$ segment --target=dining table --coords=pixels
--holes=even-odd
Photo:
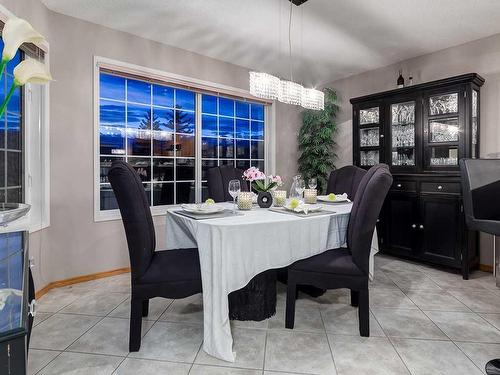
[[[329,250],[346,246],[347,230],[352,203],[323,204],[321,212],[302,215],[254,206],[251,210],[230,212],[233,208],[233,203],[218,203],[226,208],[226,216],[200,219],[186,216],[180,207],[168,208],[166,216],[167,249],[198,248],[201,270],[203,293],[203,326],[204,332],[203,349],[208,354],[225,361],[234,362],[237,353],[233,352],[233,341],[229,316],[228,295],[232,292],[242,288],[253,278],[265,271],[285,267],[299,260],[313,256]],[[374,256],[378,249],[376,229],[373,236],[370,258],[370,277],[373,276]]]

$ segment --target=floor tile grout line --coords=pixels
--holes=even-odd
[[[264,375],[265,369],[266,360],[267,348],[268,332],[267,328],[265,333],[264,350],[264,354],[263,359],[262,372]]]
[[[44,369],[57,358],[63,353],[65,352],[63,351],[59,351],[59,353],[51,360],[36,372],[34,375],[37,375],[38,374]],[[29,354],[28,357],[29,359]]]
[[[378,324],[381,328],[387,339],[391,345],[393,349],[407,370],[410,375],[414,375],[414,373],[409,369],[408,365],[404,360],[401,355],[398,351],[391,339],[387,334],[380,322],[378,320],[376,316],[371,310],[371,308],[369,308],[370,312],[374,317]]]
[[[431,317],[426,314],[424,310],[421,310],[422,313],[438,327],[441,331],[453,344],[460,352],[464,354],[467,359],[477,368],[482,372],[482,371],[470,357],[463,351],[461,349],[451,338],[447,333],[443,330],[433,321]]]
[[[122,361],[118,364],[111,374],[111,375],[115,374],[118,369],[127,358],[126,357],[122,357]]]

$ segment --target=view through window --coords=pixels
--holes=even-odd
[[[0,119],[0,202],[15,203],[23,202],[23,164],[22,107],[21,88],[16,88],[4,114]],[[3,102],[6,94],[13,83],[13,68],[24,58],[22,53],[19,49],[17,54],[7,65],[0,83],[0,102]],[[3,42],[0,38],[0,50],[3,50]]]
[[[151,205],[156,206],[195,202],[198,188],[204,201],[207,197],[206,172],[209,168],[221,165],[231,165],[244,170],[252,165],[264,170],[264,148],[265,106],[261,103],[193,91],[130,77],[113,72],[101,70],[99,74],[99,110],[100,210],[117,209],[117,203],[107,177],[108,170],[114,160],[127,160],[139,174]],[[202,174],[197,183],[196,170],[201,165]],[[201,152],[197,154],[197,142],[199,138]]]

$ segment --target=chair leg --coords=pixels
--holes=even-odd
[[[140,299],[136,299],[132,298],[131,301],[130,329],[129,344],[129,351],[134,352],[139,351],[141,344],[141,337],[142,315],[143,301]]]
[[[294,325],[295,305],[296,301],[297,289],[296,283],[292,281],[290,277],[288,279],[287,291],[286,306],[286,311],[285,328],[293,329]]]
[[[370,333],[369,324],[370,319],[369,312],[369,293],[368,289],[364,289],[366,290],[359,291],[359,306],[358,310],[359,318],[359,327],[360,335],[364,337],[369,337],[369,331]]]
[[[354,290],[351,290],[351,306],[356,307],[360,306],[359,305],[359,292]]]
[[[142,317],[147,317],[149,313],[149,299],[145,299],[147,300],[143,300],[142,305]]]

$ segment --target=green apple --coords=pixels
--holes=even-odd
[[[213,199],[209,198],[204,202],[207,204],[215,204],[215,201]]]
[[[336,195],[334,193],[330,193],[328,196],[328,199],[331,201],[335,201],[336,199]]]
[[[298,199],[294,198],[292,199],[291,199],[290,203],[290,207],[292,210],[296,208],[297,208],[300,203],[300,201]]]

